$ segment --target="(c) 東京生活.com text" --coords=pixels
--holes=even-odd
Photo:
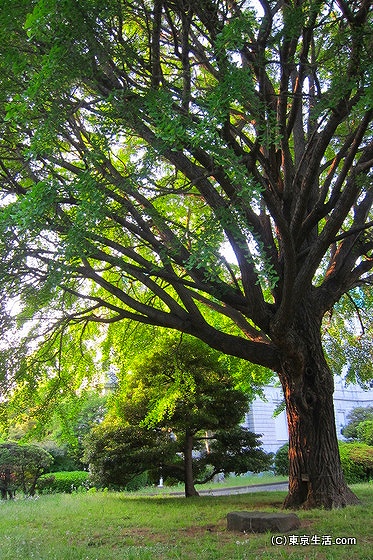
[[[334,538],[330,535],[275,535],[271,537],[271,541],[272,545],[277,546],[283,546],[287,545],[294,546],[304,546],[319,545],[323,546],[344,545],[356,545],[358,540],[354,537],[338,537]]]

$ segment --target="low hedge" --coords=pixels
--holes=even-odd
[[[39,494],[60,493],[72,493],[72,492],[85,490],[89,488],[89,473],[85,471],[62,471],[60,472],[49,473],[41,476],[38,482],[37,487]]]
[[[365,482],[373,479],[373,446],[362,443],[353,443],[339,442],[339,447],[342,467],[347,483],[353,483]]]
[[[362,443],[350,443],[339,441],[339,449],[342,468],[346,481],[349,484],[369,481],[373,479],[373,447]],[[288,476],[289,467],[288,450],[289,446],[285,443],[277,452],[274,459],[274,469],[276,474]]]

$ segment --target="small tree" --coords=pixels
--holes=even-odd
[[[165,428],[173,432],[181,446],[184,462],[184,473],[185,493],[187,497],[197,495],[195,487],[195,475],[193,471],[193,452],[199,432],[204,431],[232,428],[240,422],[248,406],[246,395],[235,388],[232,379],[220,358],[220,354],[199,341],[190,337],[170,340],[163,340],[158,350],[142,358],[135,367],[133,373],[127,377],[123,393],[121,406],[123,417],[132,422],[151,428]]]
[[[222,461],[224,454],[218,448],[218,442],[226,431],[231,446],[238,433],[243,436],[244,432],[230,432],[240,423],[248,406],[248,398],[246,394],[235,388],[235,382],[222,355],[196,339],[189,337],[161,339],[158,349],[142,356],[138,362],[133,364],[133,371],[123,377],[116,401],[116,414],[131,427],[129,431],[141,428],[147,428],[153,436],[158,429],[174,435],[176,448],[182,454],[183,462],[172,460],[171,464],[161,460],[164,470],[180,479],[184,480],[186,496],[194,496],[198,494],[195,488],[195,481],[206,463],[213,465],[213,472],[246,471],[251,467],[239,465],[238,456],[243,456],[242,447],[236,449],[228,461],[228,451],[225,456],[226,467],[214,463],[213,458],[219,456]],[[241,444],[255,454],[259,444],[252,433],[250,441],[244,437]],[[211,461],[202,450],[206,439],[206,432],[212,432],[207,438],[216,448],[215,454],[211,453]],[[237,457],[237,468],[233,463],[234,453]],[[194,457],[196,450],[200,456],[199,461]],[[129,440],[134,436],[128,433]]]
[[[146,480],[155,483],[161,475],[167,479],[185,482],[185,462],[182,457],[184,450],[184,442],[180,441],[167,431],[142,428],[135,426],[123,426],[107,421],[93,429],[85,441],[85,460],[90,464],[91,483],[103,487],[113,487],[118,489],[132,487],[138,476],[146,474]],[[194,437],[192,473],[196,484],[204,484],[220,473],[227,474],[234,472],[240,474],[250,471],[259,472],[269,469],[272,461],[272,454],[267,454],[260,448],[259,437],[242,427],[236,427],[227,431],[219,430],[211,436],[203,435]]]
[[[45,450],[35,445],[21,445],[11,442],[0,444],[0,487],[2,499],[14,498],[15,489],[21,489],[25,495],[33,496],[35,492],[36,484],[40,476],[43,474],[53,461],[53,457]]]
[[[275,455],[274,462],[275,475],[288,476],[289,474],[289,445],[290,444],[286,443],[278,449]]]
[[[362,443],[364,443],[370,446],[373,446],[373,420],[366,420],[358,424],[357,428],[357,432],[358,440]]]
[[[341,430],[342,435],[349,440],[359,440],[358,431],[358,426],[363,422],[367,420],[373,420],[373,405],[368,407],[357,407],[352,410],[347,416],[348,422]]]

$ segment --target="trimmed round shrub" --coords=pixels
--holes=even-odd
[[[278,449],[275,455],[274,460],[274,471],[276,475],[284,476],[288,476],[289,472],[289,459],[288,454],[289,446],[288,442]]]
[[[50,466],[53,461],[53,457],[46,451],[37,445],[31,444],[20,444],[16,442],[4,442],[0,444],[0,492],[2,499],[13,498],[16,490],[21,490],[26,496],[34,496],[38,479]]]
[[[50,473],[40,477],[37,486],[39,494],[58,493],[71,493],[77,491],[87,490],[89,487],[89,473],[85,471],[64,471],[60,472]]]
[[[352,483],[364,482],[373,479],[373,447],[362,443],[353,443],[339,442],[339,446],[342,468],[347,482],[351,484]]]

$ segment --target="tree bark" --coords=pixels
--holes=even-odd
[[[331,509],[359,503],[358,499],[346,484],[341,467],[335,423],[333,396],[334,389],[333,376],[326,362],[322,347],[319,322],[308,312],[303,309],[296,322],[294,339],[298,342],[297,352],[288,354],[283,361],[282,368],[279,374],[285,397],[289,436],[289,491],[284,503],[284,508],[320,508]]]
[[[192,434],[187,431],[185,435],[184,456],[184,475],[185,491],[185,495],[188,499],[188,497],[199,496],[194,484],[193,465],[193,456],[192,458],[194,438]]]

